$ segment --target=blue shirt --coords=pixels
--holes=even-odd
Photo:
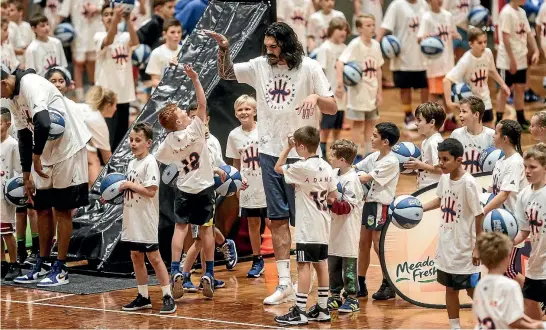
[[[175,7],[175,18],[180,21],[183,27],[183,31],[185,36],[190,34],[195,28],[199,20],[203,14],[208,4],[208,0],[180,0]]]

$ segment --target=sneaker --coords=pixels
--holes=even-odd
[[[39,287],[51,287],[63,285],[68,284],[69,282],[68,274],[65,268],[66,267],[57,260],[53,265],[47,277],[41,280],[37,285]]]
[[[458,128],[459,126],[456,121],[455,117],[451,117],[453,118],[446,119],[445,123],[444,121],[443,130],[445,132],[451,132]]]
[[[223,288],[225,287],[225,282],[221,280],[214,279],[214,289]],[[200,282],[199,289],[199,290],[203,290],[202,282],[201,284]]]
[[[293,306],[292,306],[287,314],[279,316],[277,316],[273,319],[278,323],[280,324],[293,325],[303,325],[308,324],[308,319],[306,313],[299,308],[299,307],[295,305]]]
[[[191,277],[187,275],[183,275],[183,282],[182,286],[184,291],[194,293],[198,291],[198,287],[195,286],[191,280]]]
[[[340,297],[334,297],[332,296],[328,298],[327,302],[327,306],[330,311],[337,310],[342,305],[342,301]]]
[[[326,322],[331,320],[330,315],[328,308],[322,308],[317,304],[316,304],[312,306],[307,314],[308,321]]]
[[[202,291],[203,295],[207,298],[212,299],[214,294],[214,278],[211,274],[207,273],[205,275],[201,277],[200,286],[202,286]]]
[[[149,297],[145,298],[139,293],[135,299],[130,303],[122,307],[122,310],[127,311],[134,311],[144,309],[151,309],[152,307],[151,301]]]
[[[238,257],[237,253],[236,246],[233,240],[227,238],[225,242],[221,247],[217,247],[217,250],[223,254],[226,261],[226,267],[228,270],[232,270],[234,268],[238,261]]]
[[[338,310],[341,313],[349,313],[356,312],[360,310],[360,307],[358,299],[354,298],[348,297],[343,304]]]
[[[415,117],[412,113],[408,113],[405,117],[405,126],[404,126],[406,130],[417,130],[417,122]]]
[[[258,261],[253,261],[253,263],[251,268],[247,274],[247,277],[250,278],[258,278],[265,272],[264,261],[263,259],[259,259]]]
[[[526,90],[524,94],[524,101],[527,103],[531,103],[541,101],[541,97],[535,93],[532,89],[530,89],[530,88]]]
[[[37,262],[38,255],[35,253],[31,252],[31,253],[28,257],[24,262],[24,264],[33,265]]]
[[[366,297],[368,296],[368,292],[367,287],[365,282],[363,287],[359,287],[359,289],[357,293],[357,297]]]
[[[395,298],[396,295],[393,288],[390,286],[386,280],[383,280],[383,281],[378,291],[372,295],[372,298],[376,300],[386,300],[390,299]]]
[[[263,302],[266,305],[277,305],[288,301],[292,301],[295,300],[295,295],[293,290],[292,285],[278,285],[276,288],[275,292],[271,295],[265,298]]]
[[[183,284],[183,277],[182,273],[179,273],[179,272],[171,276],[171,291],[174,299],[178,299],[182,297],[184,293]]]
[[[9,263],[6,261],[1,261],[1,265],[0,269],[1,273],[1,277],[3,280],[8,272],[9,272],[10,268]]]
[[[160,314],[167,314],[176,312],[177,306],[175,302],[174,299],[171,295],[166,295],[162,297],[163,303],[163,305],[160,311]]]
[[[23,275],[22,274],[21,269],[18,263],[13,263],[9,264],[9,270],[5,276],[4,279],[7,281],[12,281],[16,278]]]
[[[42,281],[42,279],[45,279],[48,273],[48,271],[47,270],[43,268],[43,259],[39,258],[38,259],[37,261],[30,270],[24,275],[18,277],[13,280],[14,283],[24,284],[33,283],[37,283]]]

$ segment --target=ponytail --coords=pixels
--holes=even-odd
[[[86,102],[95,110],[102,111],[106,105],[116,103],[116,94],[112,91],[106,88],[99,86],[93,86],[88,92],[86,96]]]
[[[511,144],[516,150],[520,155],[523,155],[521,144],[521,140],[522,128],[520,124],[517,121],[505,119],[500,121],[499,123],[501,126],[500,132],[502,136],[506,136]]]

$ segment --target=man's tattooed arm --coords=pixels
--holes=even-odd
[[[220,47],[217,54],[218,60],[218,72],[220,77],[225,80],[236,80],[236,76],[234,70],[233,65],[229,51],[228,47],[224,48]]]

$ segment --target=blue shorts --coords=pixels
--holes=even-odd
[[[282,220],[289,219],[291,225],[295,226],[295,191],[294,187],[286,183],[283,175],[276,173],[274,169],[278,157],[260,153],[259,155],[259,159],[262,171],[262,179],[266,196],[267,210],[267,214],[270,220]],[[288,159],[286,163],[291,164],[295,163],[299,159]]]
[[[468,32],[463,29],[459,27],[457,27],[457,30],[459,34],[460,34],[462,38],[461,40],[457,39],[453,40],[453,45],[454,49],[461,48],[465,50],[469,50],[470,48],[468,38]]]

